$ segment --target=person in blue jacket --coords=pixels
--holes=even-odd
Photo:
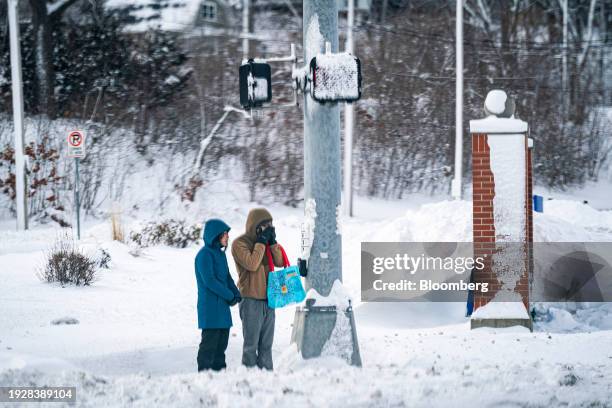
[[[198,292],[197,310],[198,314],[198,326],[202,330],[200,343],[197,357],[198,371],[211,369],[217,371],[226,367],[225,358],[225,353],[228,344],[229,332],[232,322],[230,307],[237,304],[241,301],[240,293],[235,284],[229,272],[225,251],[228,245],[230,227],[220,219],[210,219],[205,224],[203,236],[204,245],[195,257],[195,270]]]

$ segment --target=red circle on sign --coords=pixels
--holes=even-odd
[[[69,134],[68,138],[68,142],[71,146],[75,147],[79,147],[82,143],[83,141],[83,137],[82,133],[78,131],[74,131]]]

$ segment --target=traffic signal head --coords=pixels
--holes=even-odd
[[[256,61],[250,58],[247,62],[242,64],[239,69],[240,104],[246,109],[262,106],[263,103],[270,102],[272,98],[271,83],[271,69],[269,64]]]

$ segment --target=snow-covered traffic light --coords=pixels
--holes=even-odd
[[[361,96],[361,81],[362,83],[360,60],[356,57],[348,53],[326,53],[317,55],[310,61],[311,95],[316,102],[350,102],[357,101]]]
[[[264,62],[258,62],[250,58],[248,61],[242,63],[239,69],[240,104],[246,109],[257,107],[261,107],[265,103],[270,102],[272,98],[271,81],[271,70],[270,65]]]

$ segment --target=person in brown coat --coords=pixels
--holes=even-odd
[[[239,308],[243,331],[243,348],[242,363],[248,367],[256,366],[270,370],[273,370],[272,353],[275,319],[275,311],[267,305],[267,286],[268,274],[275,266],[282,267],[283,263],[282,251],[276,241],[276,236],[271,214],[265,208],[254,208],[248,213],[245,233],[234,240],[232,246],[232,253],[239,276],[238,286],[242,299]]]

